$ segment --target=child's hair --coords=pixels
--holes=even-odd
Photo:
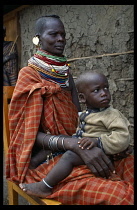
[[[87,71],[81,74],[77,79],[75,83],[76,87],[79,93],[80,91],[82,93],[86,87],[85,88],[86,82],[87,82],[91,80],[92,76],[99,74],[104,76],[105,78],[105,75],[96,71],[97,70],[92,71]]]
[[[61,18],[57,15],[45,15],[47,16],[43,16],[37,19],[36,21],[35,30],[35,34],[38,35],[42,33],[43,31],[43,26],[44,26],[46,21],[50,18],[54,18],[59,19]]]
[[[82,91],[85,84],[85,82],[87,82],[89,78],[89,76],[90,76],[95,72],[91,71],[87,71],[85,72],[81,74],[80,74],[75,83],[76,87],[79,93],[80,92],[84,92]]]

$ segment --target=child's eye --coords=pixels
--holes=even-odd
[[[62,33],[62,37],[66,38],[64,37],[66,37],[66,33]]]
[[[99,89],[95,89],[93,92],[97,93]]]
[[[103,88],[106,90],[107,90],[110,88],[108,87]]]

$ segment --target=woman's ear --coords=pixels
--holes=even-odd
[[[84,103],[85,105],[86,101],[86,98],[84,93],[78,93],[79,101],[80,103]]]
[[[40,42],[39,35],[35,35],[32,40],[33,44],[37,46],[39,46]]]

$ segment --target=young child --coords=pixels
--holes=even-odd
[[[82,149],[90,149],[95,146],[101,148],[108,155],[112,155],[123,151],[129,146],[130,142],[130,137],[128,128],[129,124],[128,120],[117,110],[112,108],[109,104],[111,100],[111,95],[110,95],[108,82],[106,77],[102,74],[94,72],[88,72],[80,75],[76,82],[76,86],[78,91],[80,100],[82,103],[86,103],[87,108],[80,116],[80,120],[79,125],[76,132],[71,138],[75,137],[79,138],[79,147]],[[19,186],[29,194],[34,195],[40,197],[45,197],[52,194],[52,188],[57,184],[68,176],[71,172],[74,166],[84,165],[85,164],[81,158],[77,154],[73,152],[68,150],[62,156],[58,162],[41,182],[39,182],[39,188],[38,183],[24,184]]]

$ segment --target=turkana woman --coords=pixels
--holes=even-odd
[[[122,181],[122,182],[105,179],[104,177],[108,178],[110,171],[114,171],[114,167],[110,160],[100,148],[94,147],[89,150],[81,150],[78,146],[78,140],[70,137],[75,131],[77,126],[78,112],[80,108],[74,83],[67,64],[66,59],[63,55],[63,51],[66,43],[64,26],[58,16],[49,16],[38,19],[36,23],[36,35],[34,42],[40,42],[40,48],[33,57],[29,59],[28,66],[21,69],[10,106],[9,118],[10,122],[10,144],[6,164],[6,175],[8,179],[17,183],[27,183],[40,182],[57,162],[62,155],[59,150],[64,151],[64,147],[67,150],[71,150],[79,155],[86,165],[75,167],[70,175],[64,180],[54,187],[52,195],[48,196],[48,198],[53,198],[65,204],[90,205],[100,204],[107,205],[133,205],[133,187],[131,181],[133,175],[129,175],[129,181]],[[43,153],[48,151],[54,153],[51,159],[49,159],[35,168],[35,162],[33,157],[37,157],[38,153],[44,154]],[[132,165],[132,160],[125,168],[123,160],[117,163],[116,170],[123,169],[120,173],[122,177],[128,167]],[[38,152],[35,143],[38,139],[39,145]],[[52,135],[58,138],[54,138],[54,142],[50,141]],[[68,137],[60,137],[61,134]],[[39,155],[40,159],[45,156]],[[130,172],[132,173],[133,166]]]

